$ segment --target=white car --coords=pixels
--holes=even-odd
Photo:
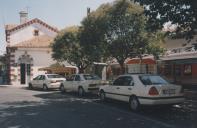
[[[99,89],[99,85],[101,85],[101,80],[98,76],[89,74],[75,74],[71,76],[70,79],[66,79],[68,80],[63,82],[62,83],[60,87],[60,91],[63,92],[67,91],[78,92],[78,93],[80,97],[84,95],[86,93],[93,92],[91,93],[95,92],[98,93]]]
[[[168,83],[168,82],[158,75],[142,74],[130,74],[126,75],[122,75],[117,78],[111,85],[101,86],[99,90],[99,95],[101,100],[105,100],[105,98],[107,98],[128,102],[129,104],[131,109],[135,111],[139,110],[141,104],[142,105],[158,105],[167,104],[171,105],[174,104],[178,104],[184,102],[184,96],[182,87],[178,85],[173,85]]]
[[[39,75],[29,82],[29,87],[30,89],[37,88],[41,88],[45,91],[49,89],[58,89],[61,83],[62,82],[66,80],[67,79],[62,76],[57,74],[42,74],[44,75]]]

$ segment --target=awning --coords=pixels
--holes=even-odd
[[[68,73],[74,71],[72,70],[76,71],[76,68],[72,67],[67,67],[59,66],[57,67],[49,67],[39,68],[40,71],[45,71],[53,73]]]
[[[146,58],[142,59],[141,65],[142,64],[156,64],[156,61],[154,59],[150,58]],[[132,58],[134,59],[130,59],[127,63],[128,64],[140,64],[140,59],[138,58]]]

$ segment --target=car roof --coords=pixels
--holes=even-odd
[[[44,74],[47,75],[60,75],[58,74]]]
[[[36,76],[43,75],[60,75],[58,74],[51,74],[47,73],[49,74],[39,74]]]
[[[82,73],[78,74],[72,74],[75,75],[95,75],[93,74],[87,74]]]
[[[139,73],[135,73],[133,74],[124,74],[119,76],[134,76],[147,75],[154,76],[159,74],[147,74]]]

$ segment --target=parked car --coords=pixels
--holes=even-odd
[[[84,95],[86,93],[90,93],[88,92],[94,93],[98,93],[99,89],[99,85],[101,85],[101,80],[98,76],[89,74],[76,74],[72,75],[69,79],[68,77],[67,81],[62,82],[60,86],[60,91],[63,92],[70,91],[74,92],[78,92],[78,93],[80,97]]]
[[[39,75],[29,82],[29,87],[30,89],[37,88],[41,88],[45,91],[49,89],[58,89],[61,83],[62,82],[66,80],[63,76],[56,74],[42,74],[44,75]]]
[[[184,96],[182,87],[178,85],[173,85],[169,83],[160,76],[159,75],[141,74],[129,74],[127,75],[120,75],[117,79],[116,78],[112,84],[104,86],[101,86],[99,90],[99,95],[101,100],[105,100],[105,98],[108,98],[123,101],[128,102],[131,109],[135,111],[139,110],[140,106],[143,105],[161,105],[168,104],[166,105],[178,104],[184,102]]]

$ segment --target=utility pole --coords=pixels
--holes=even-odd
[[[89,16],[91,10],[90,7],[87,7],[87,16]]]

